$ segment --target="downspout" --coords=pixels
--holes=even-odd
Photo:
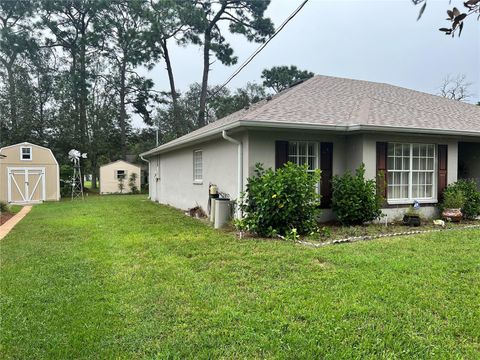
[[[243,190],[243,146],[242,142],[235,139],[227,135],[227,133],[224,129],[222,132],[222,138],[232,143],[237,145],[237,172],[238,176],[237,185],[237,202],[238,204],[240,201]],[[237,217],[238,218],[242,219],[242,213],[237,203]]]
[[[151,187],[150,180],[150,161],[146,159],[141,155],[140,156],[141,160],[142,160],[148,164],[148,168],[149,174],[148,173],[149,181],[149,185],[148,183],[149,189],[148,199],[151,200],[150,191]]]

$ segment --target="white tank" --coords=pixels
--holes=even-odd
[[[214,199],[215,204],[214,207],[214,228],[218,229],[224,227],[230,220],[231,209],[230,200],[228,199]]]

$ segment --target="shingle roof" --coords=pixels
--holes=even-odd
[[[253,122],[263,123],[267,126],[275,124],[279,127],[295,124],[315,125],[347,130],[364,127],[372,130],[390,128],[430,131],[439,131],[457,133],[467,133],[473,136],[480,136],[480,107],[449,99],[387,84],[318,75],[276,95],[270,100],[263,100],[247,109],[241,110],[150,151],[142,155],[155,153],[229,127],[247,125]]]

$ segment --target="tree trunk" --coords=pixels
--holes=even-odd
[[[119,124],[121,132],[121,150],[122,160],[126,160],[127,151],[126,146],[126,106],[126,75],[126,62],[125,57],[123,57],[121,66],[120,71],[120,87],[119,91],[120,103]]]
[[[16,87],[13,69],[13,62],[9,62],[6,67],[8,80],[8,86],[9,108],[10,112],[11,132],[12,136],[11,137],[12,143],[20,141],[18,132],[17,111]]]
[[[97,161],[96,154],[92,154],[91,159],[92,177],[92,182],[91,187],[92,189],[96,189],[98,188],[97,183],[98,176],[97,173],[98,169],[97,165]]]
[[[209,57],[210,53],[211,39],[211,35],[209,30],[206,30],[204,37],[204,45],[203,62],[204,62],[201,93],[200,97],[200,101],[198,117],[198,126],[201,127],[206,125],[206,111],[205,113],[208,85],[208,81],[210,61]]]
[[[181,122],[178,105],[178,95],[176,91],[174,78],[173,69],[171,63],[166,38],[160,42],[162,47],[162,48],[169,80],[171,96],[172,98],[172,102],[174,118],[174,130],[176,137],[180,136],[180,122]]]
[[[86,47],[83,41],[81,48],[80,57],[80,65],[79,88],[80,95],[79,104],[79,119],[80,135],[81,141],[82,151],[85,151],[88,146],[87,141],[87,99],[88,93],[87,93],[86,54]]]
[[[173,70],[170,59],[166,39],[162,40],[161,44],[165,61],[169,80],[172,102],[175,103],[177,102],[177,96],[174,80]]]

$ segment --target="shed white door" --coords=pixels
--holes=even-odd
[[[45,168],[8,168],[8,202],[13,203],[30,203],[45,201]]]

